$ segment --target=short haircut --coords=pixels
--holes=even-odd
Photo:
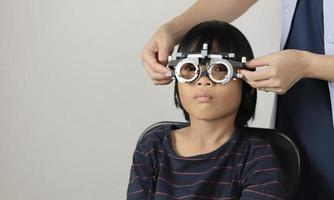
[[[241,57],[245,56],[249,60],[254,58],[250,44],[244,35],[235,27],[228,23],[221,21],[206,21],[194,26],[183,38],[180,42],[177,52],[182,52],[197,53],[201,51],[204,42],[208,44],[208,53],[210,54],[225,52],[234,53],[235,57],[233,60],[241,61]],[[242,86],[242,92],[241,101],[235,121],[235,126],[240,127],[247,126],[247,122],[254,117],[256,104],[257,94],[256,90],[250,86],[250,85],[243,81]],[[182,105],[179,95],[178,86],[178,81],[175,79],[174,92],[174,100],[176,107],[182,109],[186,121],[190,122],[190,118],[189,115]]]

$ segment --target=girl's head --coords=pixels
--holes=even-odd
[[[191,118],[195,118],[205,120],[213,120],[225,117],[235,117],[235,125],[240,127],[247,125],[248,120],[254,117],[256,102],[256,90],[251,87],[240,79],[232,80],[228,83],[224,85],[212,82],[208,77],[203,76],[193,82],[189,83],[180,83],[175,80],[174,100],[177,107],[182,109],[186,120],[191,122]],[[227,23],[220,21],[208,21],[197,25],[188,32],[181,41],[178,48],[178,52],[197,53],[201,51],[204,43],[208,43],[208,54],[217,54],[222,52],[235,53],[235,60],[239,62],[244,55],[249,60],[253,58],[253,53],[248,41],[242,33],[235,27]]]

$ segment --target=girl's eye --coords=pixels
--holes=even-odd
[[[190,71],[196,71],[196,68],[192,65],[186,65],[184,68],[185,70]]]
[[[226,71],[226,67],[225,67],[221,65],[216,65],[214,68],[215,71],[220,72]]]

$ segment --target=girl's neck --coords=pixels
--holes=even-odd
[[[199,145],[208,146],[225,143],[233,134],[235,130],[234,121],[235,117],[227,117],[225,118],[221,118],[214,120],[203,120],[199,119],[191,118],[191,124],[188,129],[188,136],[190,140]]]

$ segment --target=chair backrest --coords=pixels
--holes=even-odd
[[[247,133],[258,136],[260,138],[264,139],[270,143],[272,147],[275,154],[280,162],[283,174],[286,176],[286,181],[288,193],[290,198],[294,196],[299,184],[300,168],[300,157],[298,149],[296,145],[290,138],[279,131],[275,129],[257,128],[248,127],[244,128],[249,132]],[[164,122],[159,122],[154,124],[150,126],[142,133],[141,137],[154,128],[161,126],[172,125],[177,128],[182,128],[190,125],[186,122],[162,121]]]

